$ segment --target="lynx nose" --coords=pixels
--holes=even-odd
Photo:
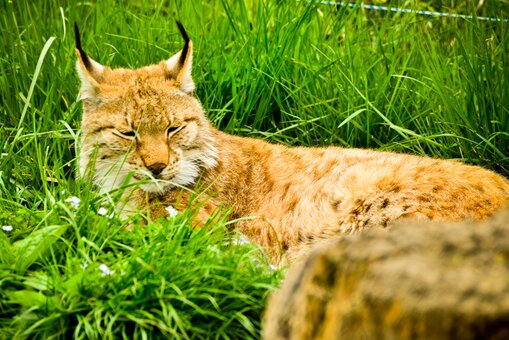
[[[148,170],[150,170],[154,176],[156,176],[160,174],[167,165],[167,164],[161,162],[157,162],[147,166]]]

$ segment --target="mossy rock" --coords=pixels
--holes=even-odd
[[[291,269],[281,289],[270,299],[265,318],[264,339],[509,339],[509,209],[505,209],[490,220],[483,223],[466,222],[462,223],[433,223],[404,221],[386,230],[372,230],[362,234],[343,237],[316,248],[306,260]]]

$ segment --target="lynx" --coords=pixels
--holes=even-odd
[[[495,173],[478,167],[447,160],[441,160],[410,155],[369,150],[334,147],[290,147],[274,144],[258,139],[240,137],[223,133],[210,124],[200,103],[193,95],[195,85],[191,76],[193,45],[182,25],[177,23],[185,42],[183,49],[167,60],[138,69],[110,68],[91,59],[82,49],[78,30],[75,26],[76,39],[77,69],[81,84],[80,92],[83,106],[81,149],[79,159],[80,175],[90,176],[102,193],[128,186],[133,190],[129,205],[130,209],[149,211],[153,217],[165,216],[168,204],[179,210],[199,207],[195,224],[200,225],[219,207],[229,207],[237,228],[254,242],[266,248],[276,261],[293,259],[318,241],[343,233],[354,233],[367,228],[385,227],[392,221],[400,219],[458,220],[467,219],[480,220],[491,215],[509,200],[509,180]],[[201,199],[191,200],[199,186],[202,190]]]

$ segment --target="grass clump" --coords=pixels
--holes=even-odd
[[[257,336],[260,328],[260,317],[268,291],[280,278],[280,273],[271,269],[253,245],[236,245],[235,240],[222,222],[198,230],[191,228],[189,218],[184,214],[171,219],[154,221],[129,233],[124,230],[119,220],[112,216],[93,214],[93,203],[87,204],[81,202],[78,212],[66,202],[58,202],[62,209],[55,209],[49,221],[55,222],[68,220],[69,224],[53,224],[35,229],[19,240],[11,243],[1,234],[3,246],[0,289],[2,317],[0,321],[1,336],[5,338],[102,338],[188,338],[221,337],[252,338]]]
[[[126,0],[121,6],[110,0],[96,2],[2,1],[0,7],[0,223],[13,231],[0,230],[0,338],[115,338],[119,337],[258,338],[260,321],[266,295],[278,285],[282,273],[270,270],[259,250],[252,246],[232,246],[225,216],[201,231],[190,228],[191,212],[181,211],[175,219],[153,221],[131,233],[123,231],[128,222],[109,216],[114,210],[95,194],[93,186],[75,177],[81,105],[79,101],[72,24],[77,21],[83,34],[82,45],[92,58],[113,67],[139,67],[168,58],[182,47],[182,40],[174,24],[175,17],[184,24],[195,44],[193,76],[197,85],[197,93],[213,123],[228,133],[257,137],[290,145],[332,145],[377,148],[466,161],[509,175],[509,67],[508,24],[394,13],[376,13],[303,1],[235,1],[177,2]],[[391,3],[412,8],[446,10],[472,15],[476,4],[448,2],[401,1]],[[478,15],[508,18],[503,0],[485,2]],[[67,200],[73,196],[81,198],[77,209]],[[107,215],[98,215],[101,207],[109,209]]]

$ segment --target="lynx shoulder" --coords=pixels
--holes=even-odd
[[[185,41],[184,48],[172,57],[157,64],[135,69],[112,69],[93,60],[82,49],[77,28],[77,68],[81,83],[81,97],[83,101],[82,135],[80,157],[80,171],[83,176],[90,176],[103,193],[123,187],[135,188],[129,203],[130,209],[150,209],[153,216],[165,215],[164,207],[171,204],[180,209],[185,209],[198,180],[209,196],[203,203],[196,220],[202,220],[217,207],[222,205],[231,208],[234,218],[257,217],[240,221],[235,225],[255,242],[268,248],[276,261],[285,253],[291,258],[319,240],[378,226],[385,227],[392,221],[400,219],[460,220],[465,219],[482,219],[491,215],[509,200],[509,181],[496,173],[457,162],[377,151],[334,147],[322,148],[289,147],[267,143],[259,139],[243,138],[223,133],[211,125],[193,91],[195,87],[191,74],[193,45],[183,27],[179,26]]]
[[[371,230],[359,235],[342,237],[315,248],[308,257],[290,270],[281,289],[269,299],[264,325],[264,339],[437,339],[506,339],[509,335],[509,272],[507,268],[507,255],[509,251],[509,208],[505,208],[491,219],[480,223],[471,221],[455,222],[406,221],[397,223],[389,233],[384,230]]]

